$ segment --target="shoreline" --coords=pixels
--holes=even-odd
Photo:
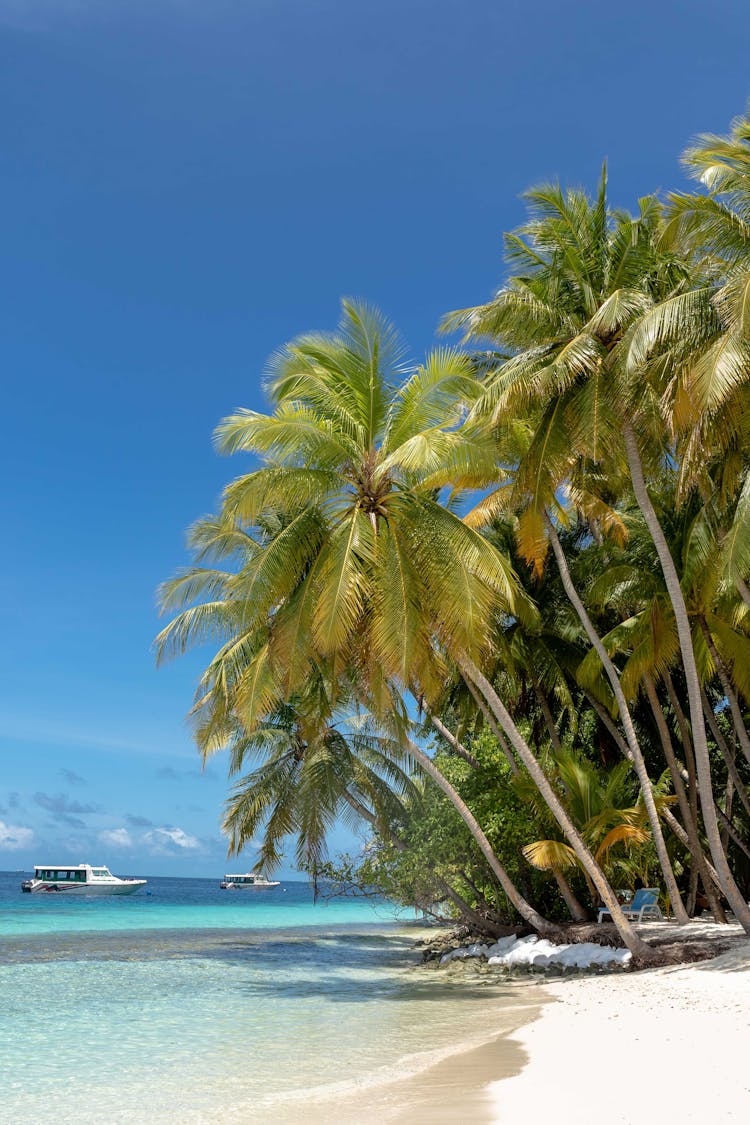
[[[506,1010],[511,1025],[490,1035],[483,1043],[464,1044],[413,1074],[310,1101],[298,1117],[290,1107],[276,1119],[284,1125],[320,1125],[335,1119],[338,1125],[451,1125],[470,1120],[473,1125],[504,1125],[517,1121],[554,1121],[556,1125],[594,1125],[604,1119],[616,1125],[673,1120],[715,1125],[745,1122],[750,1112],[750,1076],[746,1068],[746,1045],[750,1028],[750,941],[735,938],[731,949],[712,959],[654,969],[569,977],[515,977],[511,985],[518,990],[519,1005]],[[720,1057],[710,1050],[710,1044],[720,1044]],[[716,941],[728,936],[710,928]]]
[[[519,1075],[529,1056],[520,1041],[520,1030],[536,1021],[542,1009],[552,998],[544,981],[518,979],[507,983],[518,994],[514,1005],[500,1004],[494,1016],[498,1026],[484,1034],[450,1047],[405,1056],[387,1075],[373,1074],[363,1081],[310,1090],[291,1099],[277,1102],[272,1107],[273,1119],[281,1125],[345,1125],[454,1125],[465,1121],[477,1125],[489,1125],[494,1119],[491,1086],[494,1081]],[[243,1115],[246,1107],[236,1106],[230,1120],[237,1123],[251,1120]]]

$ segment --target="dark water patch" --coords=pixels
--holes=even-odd
[[[290,958],[314,964],[335,954],[339,964],[349,957],[352,967],[374,959],[387,951],[393,958],[403,957],[405,963],[417,958],[414,952],[414,939],[406,933],[396,933],[392,922],[352,931],[343,926],[338,930],[316,926],[302,926],[280,930],[194,929],[173,929],[60,932],[0,938],[0,965],[39,963],[54,961],[145,961],[196,958],[264,961],[268,966],[289,964]]]

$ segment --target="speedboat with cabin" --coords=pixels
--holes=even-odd
[[[119,878],[111,874],[107,867],[96,867],[86,864],[60,866],[34,865],[34,877],[21,883],[21,890],[26,893],[61,893],[80,896],[119,895],[132,894],[147,883],[147,879],[129,878]]]
[[[280,881],[270,881],[263,876],[255,873],[239,874],[225,875],[223,880],[220,885],[220,889],[230,890],[253,889],[266,889],[280,886]]]

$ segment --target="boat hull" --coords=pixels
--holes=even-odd
[[[22,885],[23,892],[35,894],[62,895],[68,897],[95,897],[133,894],[146,884],[146,880],[134,880],[120,883],[106,884],[73,884],[65,885],[40,881],[30,881],[30,885]]]

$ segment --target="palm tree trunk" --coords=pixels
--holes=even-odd
[[[674,713],[681,741],[683,745],[690,786],[697,785],[697,778],[696,763],[690,726],[684,712],[669,669],[663,673],[663,678]]]
[[[734,794],[734,786],[731,776],[728,774],[725,790],[724,811],[727,819],[731,822],[733,800]],[[726,850],[728,843],[728,834],[725,829],[721,829],[722,839]]]
[[[714,739],[727,767],[728,775],[746,811],[750,817],[750,795],[739,774],[733,756],[719,727],[714,713],[706,696],[704,688],[701,693],[705,714]]]
[[[643,681],[656,724],[664,754],[670,773],[686,831],[685,842],[701,881],[714,918],[718,921],[725,920],[721,906],[708,873],[706,860],[700,843],[697,822],[693,815],[674,752],[668,727],[652,677],[648,673],[643,676]],[[670,825],[678,823],[670,816]]]
[[[592,695],[587,691],[584,690],[584,694],[589,703],[592,707],[605,727],[620,751],[627,760],[632,761],[632,754],[628,746],[614,722],[604,706]]]
[[[717,808],[716,812],[719,820],[732,840],[743,853],[746,858],[750,859],[750,850],[734,827],[731,821],[721,809]]]
[[[669,898],[678,922],[687,923],[689,918],[682,901],[669,857],[653,795],[652,785],[636,734],[630,711],[621,686],[618,672],[599,636],[573,583],[564,553],[552,521],[545,511],[545,523],[565,591],[579,618],[590,641],[603,665],[617,702],[621,721],[638,779],[656,850]]]
[[[471,681],[465,680],[466,686],[480,709],[498,744],[508,764],[512,776],[517,776],[520,771],[511,749],[508,745],[505,736],[484,700]]]
[[[635,432],[631,423],[628,419],[623,424],[623,436],[633,489],[656,549],[675,616],[687,686],[699,788],[706,834],[713,862],[721,880],[722,890],[732,910],[746,933],[750,934],[750,911],[732,875],[726,854],[722,849],[714,803],[709,752],[701,701],[700,682],[692,641],[689,617],[676,568],[665,536],[647,490]]]
[[[530,926],[544,936],[552,938],[560,934],[559,927],[542,916],[522,897],[494,852],[486,836],[465,802],[427,754],[411,740],[406,738],[406,748],[410,755],[447,796],[463,820],[499,882],[512,905]]]
[[[710,631],[704,617],[699,617],[699,624],[721,683],[723,692],[729,704],[734,727],[742,750],[745,757],[750,765],[750,738],[746,729],[738,700],[730,679],[727,668],[716,648]]]
[[[558,751],[562,749],[561,741],[560,740],[546,694],[543,689],[536,676],[532,674],[531,679],[533,688],[541,709],[553,748]]]
[[[436,715],[431,712],[429,714],[430,721],[434,727],[455,753],[461,757],[466,761],[474,768],[479,768],[479,762],[455,737]]]
[[[589,915],[574,893],[562,871],[553,867],[552,872],[559,889],[573,920],[580,922],[585,922],[589,920]]]
[[[688,836],[685,830],[670,810],[665,807],[664,814],[664,820],[685,848],[689,850],[689,845]],[[704,857],[706,870],[714,887],[720,892],[721,890],[718,874],[712,864]],[[721,921],[727,921],[724,917]]]
[[[624,915],[616,896],[606,877],[569,817],[552,787],[549,780],[515,725],[510,715],[489,681],[467,655],[463,654],[456,659],[465,678],[473,681],[507,735],[520,759],[534,781],[540,793],[568,840],[572,848],[608,910],[623,941],[635,958],[647,963],[653,956],[649,947],[638,935]]]

